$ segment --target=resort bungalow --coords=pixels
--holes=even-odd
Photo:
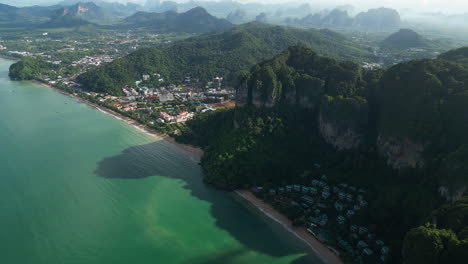
[[[339,200],[343,200],[346,199],[346,194],[343,192],[339,192],[338,195]]]
[[[325,214],[322,215],[318,218],[320,218],[319,223],[320,226],[325,226],[328,222],[328,216]]]
[[[341,248],[345,249],[347,252],[351,253],[355,252],[354,251],[351,246],[348,242],[342,239],[340,239],[338,240],[338,244],[339,244]]]
[[[359,200],[359,205],[362,207],[364,207],[368,205],[368,204],[365,200],[361,200],[360,202]]]
[[[347,194],[346,197],[347,201],[352,202],[353,200],[353,195],[349,194]]]
[[[358,231],[360,236],[361,235],[368,233],[368,228],[364,227],[360,227]]]
[[[350,230],[350,231],[354,233],[358,232],[358,226],[356,225],[351,225]]]
[[[333,188],[333,193],[338,193],[340,190],[341,189],[335,186]]]
[[[387,255],[389,254],[390,249],[387,247],[383,247],[380,252],[381,252],[381,254],[386,256]]]
[[[286,192],[290,193],[291,191],[292,193],[293,187],[292,185],[291,185],[287,185],[286,188]]]
[[[347,213],[346,214],[348,218],[350,218],[355,215],[355,212],[352,210],[347,210]]]
[[[337,201],[336,201],[334,205],[334,206],[337,211],[343,211],[344,209],[344,205],[341,203]]]
[[[254,187],[253,190],[254,192],[259,193],[264,191],[264,188],[259,186],[260,187]]]
[[[368,257],[373,255],[373,251],[371,249],[367,248],[365,248],[362,253],[364,255],[362,256]]]
[[[314,195],[318,193],[318,189],[313,187],[310,188],[310,193]]]
[[[309,193],[309,189],[310,191],[309,187],[303,186],[302,187],[302,193]]]
[[[319,186],[319,183],[321,183],[317,180],[312,180],[311,183],[312,186]]]
[[[376,235],[375,237],[375,234],[369,233],[367,236],[367,241],[368,243],[372,243],[375,239]]]
[[[269,192],[270,195],[276,195],[276,190],[274,189],[270,189]]]
[[[381,240],[377,240],[375,243],[378,248],[380,248],[384,246],[384,242]]]
[[[324,199],[328,199],[330,197],[330,193],[326,191],[323,191],[322,194],[322,198]]]
[[[283,193],[285,192],[285,188],[284,187],[280,187],[279,189],[278,187],[278,193],[282,194]]]
[[[344,216],[340,215],[337,217],[337,220],[338,224],[342,225],[346,222],[346,218]]]
[[[293,190],[296,192],[300,192],[301,190],[301,186],[299,185],[293,185]]]
[[[364,240],[363,242],[362,240],[358,242],[357,245],[358,248],[363,249],[368,247],[368,245]]]
[[[302,200],[307,203],[312,205],[313,203],[314,205],[314,199],[312,197],[305,195],[301,197]]]

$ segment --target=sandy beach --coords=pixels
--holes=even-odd
[[[294,227],[289,219],[280,213],[270,205],[259,199],[253,195],[250,191],[246,190],[236,190],[235,193],[249,202],[257,208],[266,215],[283,226],[287,230],[293,234],[309,246],[313,251],[324,263],[337,264],[341,264],[343,263],[340,258],[329,249],[321,242],[313,236],[307,232],[307,230],[303,227]]]

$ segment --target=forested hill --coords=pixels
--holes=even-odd
[[[169,11],[161,13],[157,13],[139,12],[125,19],[122,24],[115,25],[118,28],[143,29],[158,32],[173,32],[196,33],[205,33],[213,31],[218,31],[227,29],[233,26],[230,22],[224,19],[220,19],[213,16],[204,9],[200,7],[196,7],[184,13],[178,13],[174,11]]]
[[[468,256],[466,198],[468,187],[468,114],[468,68],[455,61],[466,61],[466,49],[444,53],[444,59],[425,59],[401,63],[385,70],[368,71],[351,62],[342,62],[320,56],[312,50],[302,47],[291,47],[280,54],[253,67],[251,71],[242,75],[237,108],[199,116],[187,123],[188,129],[178,137],[178,141],[203,146],[205,151],[201,162],[206,182],[228,189],[243,188],[251,186],[283,186],[287,184],[309,184],[311,180],[325,174],[333,184],[346,183],[366,188],[370,202],[368,209],[357,218],[361,225],[368,225],[391,246],[392,255],[390,263],[465,263]],[[448,200],[447,205],[435,213],[436,219],[430,213]],[[313,164],[321,164],[319,170]]]
[[[79,76],[78,80],[85,88],[93,91],[106,92],[117,94],[121,93],[121,86],[132,85],[144,74],[160,73],[166,80],[175,81],[183,80],[184,76],[189,76],[203,80],[210,80],[215,76],[222,76],[231,82],[235,80],[239,70],[247,70],[256,63],[273,56],[290,46],[295,45],[310,47],[320,54],[340,59],[347,59],[357,61],[369,61],[373,59],[369,52],[359,47],[353,42],[339,34],[328,30],[303,30],[264,24],[256,22],[235,27],[223,32],[210,33],[184,40],[165,47],[144,48],[102,67],[97,68]]]
[[[410,29],[400,29],[399,31],[391,35],[384,40],[381,44],[385,47],[398,49],[417,48],[421,48],[428,47],[431,45],[429,40],[425,39],[418,33]]]
[[[449,51],[440,55],[438,58],[452,61],[457,62],[467,67],[468,67],[468,47],[464,47],[458,49]]]

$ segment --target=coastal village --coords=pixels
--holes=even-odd
[[[310,234],[323,243],[327,245],[330,250],[344,260],[354,263],[386,263],[390,252],[389,247],[375,234],[375,230],[359,217],[364,210],[368,210],[368,202],[365,197],[366,190],[352,186],[346,183],[332,184],[324,174],[319,177],[309,177],[309,184],[294,184],[282,186],[258,186],[251,189],[252,194],[270,204],[277,210],[286,215],[292,222],[294,226],[304,226]],[[314,164],[318,169],[320,164]]]
[[[185,77],[185,82],[181,85],[172,84],[155,88],[150,88],[146,86],[138,87],[146,81],[150,81],[151,78],[155,78],[162,82],[161,74],[155,73],[153,74],[146,74],[142,76],[142,80],[136,81],[136,88],[124,87],[122,89],[124,96],[117,96],[101,93],[82,91],[80,85],[72,80],[60,76],[55,80],[47,80],[49,85],[70,89],[77,95],[92,102],[110,109],[123,115],[129,117],[162,133],[171,134],[173,133],[178,134],[183,123],[191,119],[197,114],[213,111],[218,107],[234,106],[235,90],[222,88],[223,77],[216,77],[204,87],[200,87],[199,82],[192,82],[190,77]]]

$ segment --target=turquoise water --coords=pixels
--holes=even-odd
[[[7,77],[7,70],[12,61],[0,59],[0,263],[11,264],[49,264],[64,263],[68,264],[171,263],[321,263],[302,243],[270,220],[232,195],[205,186],[202,182],[202,175],[197,160],[164,141],[159,141],[89,106],[48,88],[28,82],[10,82]]]

